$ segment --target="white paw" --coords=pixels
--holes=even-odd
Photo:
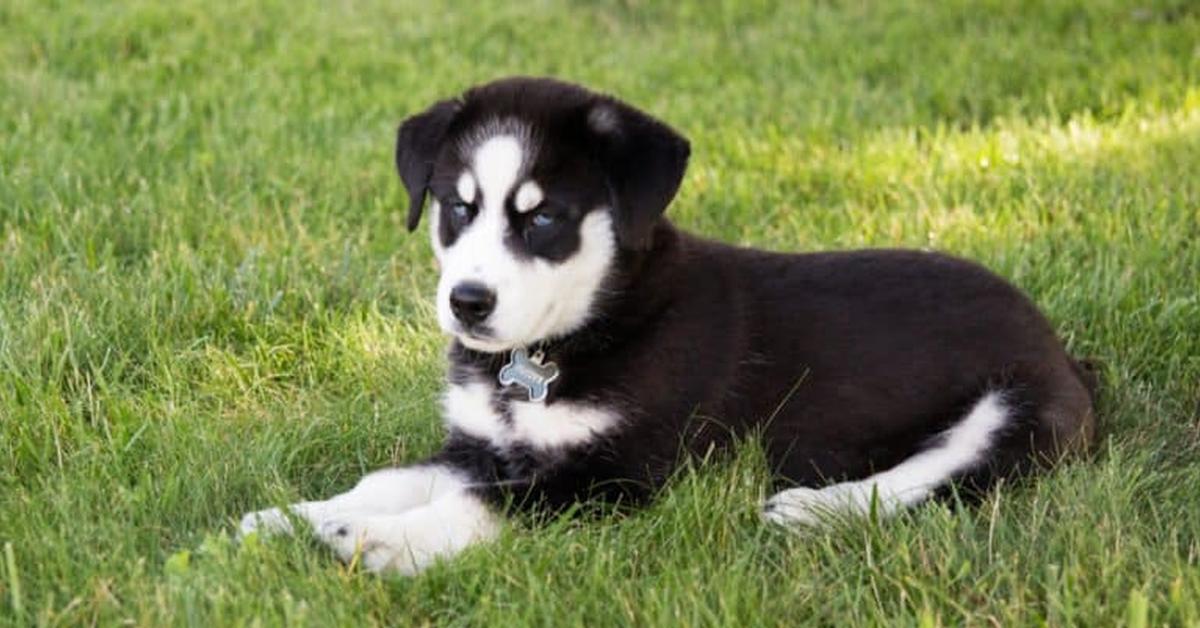
[[[359,549],[360,543],[365,535],[365,529],[362,522],[343,518],[335,518],[324,522],[316,528],[316,535],[319,540],[329,546],[342,561],[349,562]]]
[[[769,522],[787,526],[818,526],[823,524],[835,513],[853,510],[855,504],[851,494],[837,485],[818,489],[800,487],[782,491],[769,498],[764,505],[762,517]]]
[[[294,532],[293,526],[286,513],[277,507],[246,514],[241,520],[239,527],[239,536],[244,536],[254,532],[262,534],[290,534]]]
[[[389,525],[371,525],[371,517],[355,518],[337,518],[322,522],[317,531],[318,538],[332,549],[341,561],[350,563],[358,556],[364,569],[377,573],[386,571],[409,575],[417,573],[424,564],[420,561],[404,537],[389,533]]]

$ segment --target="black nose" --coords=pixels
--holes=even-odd
[[[456,318],[467,325],[478,324],[487,318],[495,308],[496,300],[495,293],[482,284],[475,282],[465,282],[457,285],[452,289],[449,298],[451,309]]]

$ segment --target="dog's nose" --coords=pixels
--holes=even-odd
[[[496,306],[496,294],[480,282],[465,282],[457,285],[452,289],[449,298],[451,309],[456,318],[468,326],[480,323],[490,315]]]

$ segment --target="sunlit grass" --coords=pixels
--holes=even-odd
[[[947,2],[915,9],[904,3],[641,2],[413,3],[61,3],[15,0],[0,6],[0,547],[0,623],[359,624],[963,624],[1195,624],[1200,616],[1200,220],[1200,14],[1188,2]],[[285,540],[232,543],[229,526],[245,510],[346,489],[365,470],[415,460],[437,448],[442,347],[429,302],[434,274],[424,236],[403,231],[402,198],[390,164],[394,126],[403,116],[478,81],[514,72],[557,75],[610,91],[663,117],[694,140],[691,169],[671,214],[687,229],[750,245],[792,250],[887,246],[938,248],[981,260],[1032,294],[1076,352],[1102,361],[1102,440],[1095,459],[1073,463],[1035,485],[1004,487],[978,509],[930,505],[897,519],[792,536],[761,526],[755,511],[768,486],[757,448],[683,472],[660,502],[643,512],[538,525],[517,520],[501,541],[411,580],[378,579],[347,569],[314,544]]]

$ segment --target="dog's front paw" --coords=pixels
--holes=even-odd
[[[257,532],[261,534],[292,534],[294,530],[293,526],[286,513],[278,508],[272,508],[249,513],[243,516],[239,525],[238,536],[243,537],[253,532]]]
[[[365,536],[365,527],[361,521],[341,518],[336,518],[324,522],[316,530],[317,538],[331,548],[340,560],[348,563],[359,550],[360,544]]]
[[[392,572],[404,575],[413,575],[419,571],[422,564],[404,536],[392,533],[391,526],[385,524],[386,518],[376,518],[374,526],[370,517],[357,518],[339,518],[324,522],[317,531],[318,538],[332,549],[339,559],[346,563],[351,563],[357,555],[364,569],[375,573]]]
[[[852,496],[838,486],[834,485],[820,489],[800,487],[782,491],[769,498],[764,505],[762,515],[765,520],[772,523],[788,526],[818,526],[824,523],[832,513],[844,511],[853,505]]]

